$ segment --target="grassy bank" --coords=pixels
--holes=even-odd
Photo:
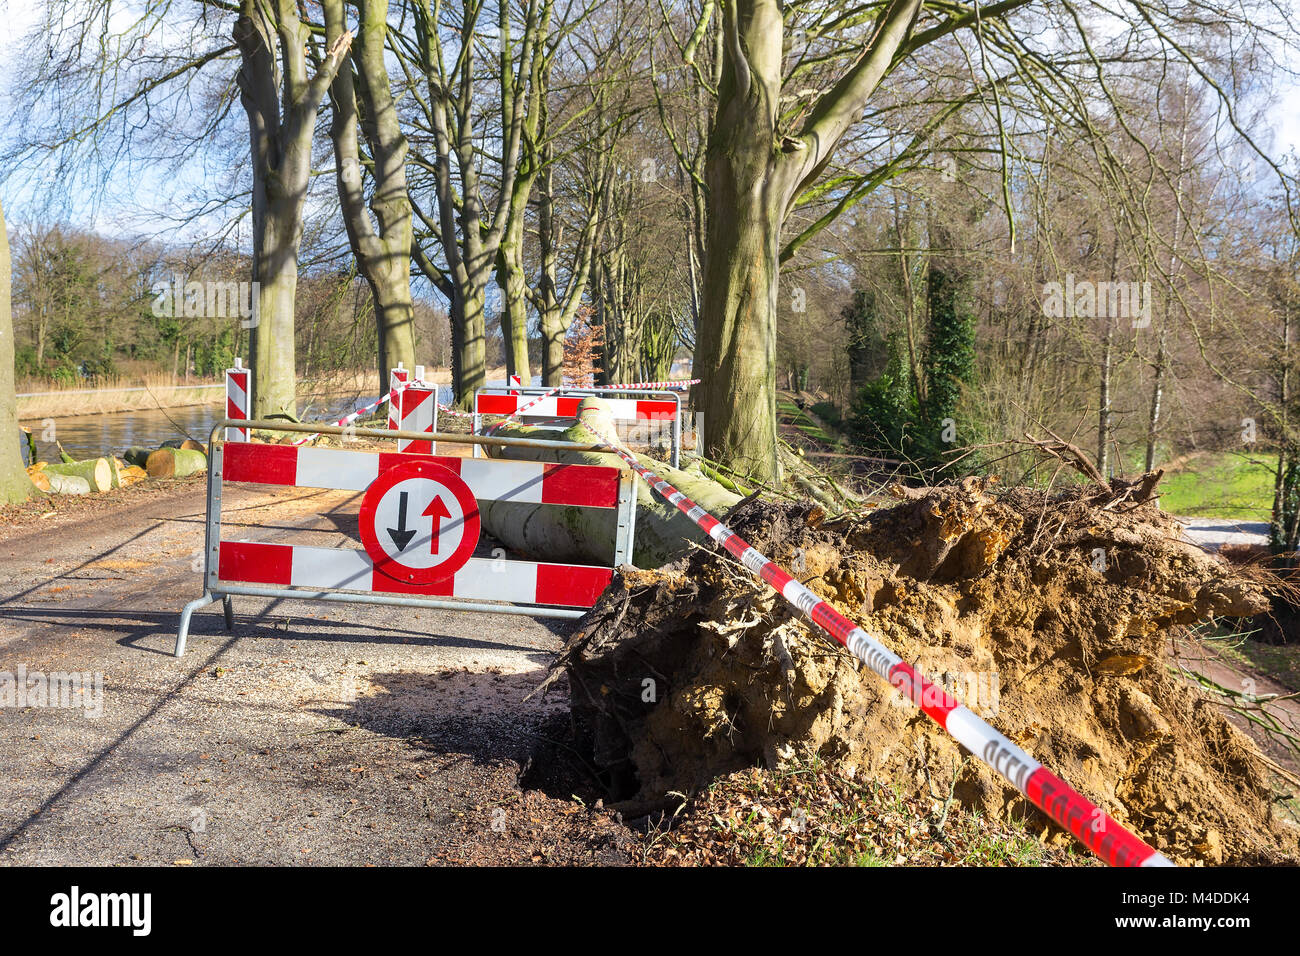
[[[1160,485],[1162,509],[1175,514],[1200,517],[1218,517],[1257,521],[1269,519],[1272,505],[1274,473],[1262,462],[1232,453],[1199,453],[1187,457],[1168,473]]]
[[[224,399],[224,379],[176,381],[169,375],[145,374],[119,377],[99,382],[92,388],[81,385],[63,386],[44,380],[27,380],[19,384],[17,402],[18,418],[25,423],[45,419],[222,403]],[[304,376],[298,383],[299,405],[303,407],[319,401],[321,397],[354,394],[358,396],[374,395],[380,376],[372,369],[348,369]],[[440,384],[450,384],[450,368],[427,369],[426,379]],[[489,381],[504,380],[504,369],[494,369],[489,374]]]
[[[22,421],[37,421],[47,418],[57,418],[147,409],[170,408],[224,402],[223,383],[206,382],[176,385],[159,382],[137,382],[133,385],[115,385],[98,388],[57,388],[31,393],[20,393],[17,399],[18,418]]]

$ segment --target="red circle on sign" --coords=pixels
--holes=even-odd
[[[382,473],[368,488],[360,505],[359,528],[362,542],[375,567],[389,577],[407,584],[426,585],[445,580],[466,564],[477,546],[481,528],[477,502],[467,484],[452,470],[430,461],[416,461],[399,464]],[[450,517],[446,496],[452,497],[461,517],[459,542],[445,555],[430,563],[422,549],[428,544],[431,556],[433,544],[441,544],[441,518]],[[419,532],[426,527],[429,533],[420,538]],[[394,502],[397,502],[397,517],[393,517]],[[406,482],[410,487],[397,488]]]

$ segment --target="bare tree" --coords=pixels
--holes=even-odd
[[[11,307],[11,268],[10,251],[3,209],[0,204],[0,504],[24,502],[35,490],[24,468],[20,448],[14,380],[14,336]]]
[[[232,32],[243,61],[236,79],[248,119],[253,163],[253,280],[259,285],[258,304],[250,339],[253,374],[252,414],[256,418],[272,416],[296,418],[294,307],[304,207],[311,171],[312,149],[317,110],[345,58],[353,36],[338,23],[331,24],[325,54],[313,75],[308,74],[307,46],[311,36],[310,26],[300,18],[295,0],[275,0],[275,5],[243,0]]]
[[[522,216],[527,199],[516,188],[532,94],[549,24],[551,0],[526,0],[520,24],[513,20],[509,3],[498,0],[497,13],[498,72],[485,71],[476,47],[484,42],[486,0],[464,0],[454,13],[457,41],[453,61],[448,63],[440,33],[442,7],[425,0],[412,0],[414,37],[395,36],[397,54],[415,104],[416,123],[428,137],[413,142],[412,163],[432,185],[433,207],[427,212],[417,200],[413,204],[423,229],[411,251],[418,267],[451,302],[453,388],[459,405],[467,406],[486,379],[485,297],[506,231],[514,216]],[[484,156],[485,129],[475,123],[483,114],[482,89],[493,83],[499,84],[499,152]],[[445,266],[420,241],[421,237],[435,241]],[[496,168],[496,183],[485,183],[487,159]],[[521,27],[517,40],[512,29]]]
[[[339,70],[330,88],[333,116],[330,132],[336,164],[336,178],[343,216],[353,254],[373,296],[378,346],[378,369],[382,385],[389,369],[401,363],[413,369],[416,359],[411,279],[412,211],[406,179],[407,138],[402,132],[391,88],[386,55],[388,0],[356,0],[358,32],[350,51],[350,66]],[[328,37],[342,36],[345,30],[344,0],[322,0]],[[368,213],[364,188],[363,164],[373,182]],[[364,165],[359,147],[358,128],[365,139],[366,155]]]

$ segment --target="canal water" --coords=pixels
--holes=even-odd
[[[212,426],[224,418],[224,403],[174,408],[143,410],[27,421],[22,424],[32,430],[41,460],[57,462],[59,458],[56,439],[71,456],[79,459],[113,454],[120,457],[125,450],[134,446],[156,448],[165,441],[189,438],[206,443]],[[334,422],[356,408],[376,400],[377,395],[359,397],[350,394],[330,398],[308,410],[307,417],[314,421]],[[450,402],[450,387],[441,386],[439,398],[444,404]],[[22,442],[24,461],[27,457],[26,443]]]

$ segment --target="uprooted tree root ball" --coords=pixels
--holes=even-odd
[[[1296,827],[1276,815],[1266,769],[1252,742],[1170,670],[1167,631],[1213,617],[1255,615],[1269,604],[1263,586],[1178,538],[1176,522],[1148,504],[1103,508],[1077,494],[1052,497],[1021,491],[995,497],[970,479],[861,516],[829,521],[814,507],[749,501],[728,519],[738,532],[1123,823],[1177,862],[1237,863],[1294,861],[1300,849]],[[858,774],[938,797],[950,793],[970,808],[1037,821],[1045,838],[1070,840],[1013,789],[836,644],[813,632],[793,610],[724,553],[701,550],[656,572],[624,568],[601,601],[578,625],[554,668],[567,676],[576,726],[625,815],[666,808],[725,773],[756,764],[778,767],[814,756]]]

